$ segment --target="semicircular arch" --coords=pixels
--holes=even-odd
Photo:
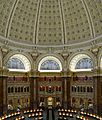
[[[28,72],[29,71],[33,68],[32,59],[30,55],[28,54],[23,53],[19,52],[11,52],[7,54],[4,58],[4,66],[7,67],[7,64],[10,59],[12,63],[12,59],[14,59],[14,61],[18,61],[23,65],[24,64],[25,71],[24,69],[24,71]],[[20,72],[19,68],[18,70],[15,71],[18,71],[19,70]],[[8,69],[9,69],[9,68],[8,67]],[[11,70],[12,72],[12,69]]]
[[[101,48],[99,52],[99,56],[98,59],[99,57],[98,62],[98,68],[99,66],[102,70],[102,50]]]
[[[94,55],[90,52],[78,52],[76,53],[71,55],[69,59],[68,60],[68,69],[72,71],[76,71],[75,68],[76,64],[83,59],[84,61],[86,59],[93,62],[92,63],[92,65],[93,63],[92,68],[86,70],[90,70],[89,71],[93,69],[94,69],[94,68],[97,64],[97,62],[95,62],[96,59]],[[85,69],[81,70],[83,69],[80,70],[85,71]]]
[[[61,72],[63,68],[63,58],[60,56],[53,54],[48,54],[40,56],[37,60],[37,62],[36,66],[38,71],[45,72]],[[41,66],[41,65],[45,63],[46,65],[46,63],[50,63],[50,61],[52,65],[51,66],[55,64],[57,66],[53,66],[56,67],[51,69],[53,70],[43,70],[45,71],[40,70]],[[59,68],[55,68],[58,67],[59,66]],[[50,69],[49,67],[48,69]],[[54,71],[54,69],[55,69],[55,70]]]

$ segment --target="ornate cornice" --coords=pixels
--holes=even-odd
[[[18,42],[13,40],[8,39],[4,37],[0,36],[0,46],[2,47],[6,47],[10,49],[22,50],[29,51],[29,52],[34,51],[34,50],[36,46],[36,50],[37,48],[40,53],[40,51],[44,52],[49,48],[53,48],[53,51],[59,50],[57,51],[63,51],[63,48],[66,47],[68,51],[72,52],[78,50],[84,50],[88,49],[93,48],[93,45],[102,46],[102,35],[99,36],[89,40],[83,41],[78,42],[72,41],[68,44],[56,45],[51,44],[53,45],[46,45],[30,44],[22,42]],[[96,44],[93,44],[94,43]]]

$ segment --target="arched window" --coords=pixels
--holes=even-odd
[[[60,61],[55,57],[51,56],[48,56],[44,58],[40,61],[38,68],[38,71],[43,72],[61,72],[62,70],[62,66]]]
[[[23,63],[20,59],[16,58],[10,58],[8,62],[7,63],[7,67],[13,69],[25,69],[25,67]]]
[[[75,69],[91,69],[93,65],[92,62],[93,61],[89,58],[82,58],[82,59],[78,61],[75,67]]]
[[[7,65],[7,68],[11,71],[22,71],[26,72],[30,70],[31,68],[30,62],[29,61],[24,55],[20,54],[16,54],[12,56],[11,56],[7,62],[6,67]]]
[[[92,67],[93,69],[93,64],[92,60],[88,55],[84,54],[79,54],[75,56],[71,61],[69,66],[70,70],[75,72],[78,71],[91,71]]]

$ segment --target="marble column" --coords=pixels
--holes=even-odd
[[[0,77],[1,75],[0,80],[1,89],[0,92],[0,97],[1,101],[0,99],[1,109],[0,107],[1,110],[0,111],[2,111],[2,113],[7,111],[7,75],[8,77],[7,73],[8,75],[8,70],[6,69],[1,69],[0,72]]]
[[[2,69],[0,69],[0,113],[3,113],[3,82]]]
[[[63,105],[66,109],[67,107],[67,78],[65,77],[63,77],[63,87],[62,85],[63,93],[62,99],[63,101]]]
[[[30,97],[31,101],[30,99],[31,103],[31,107],[32,107],[36,108],[37,106],[37,79],[36,75],[35,75],[33,70],[31,71],[30,72],[30,89],[31,99]]]
[[[64,100],[67,101],[67,78],[65,78],[64,81],[64,92],[65,90],[64,96]]]

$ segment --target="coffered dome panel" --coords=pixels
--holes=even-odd
[[[102,1],[100,0],[93,0],[95,1],[86,0],[86,4],[89,10],[89,13],[91,18],[90,19],[92,20],[92,24],[94,29],[93,33],[94,31],[94,36],[98,36],[102,34]]]
[[[38,18],[38,24],[37,28],[38,26],[37,32],[38,30],[37,37],[37,43],[40,44],[62,44],[63,42],[62,43],[63,38],[62,35],[63,37],[63,32],[62,17],[60,8],[60,4],[58,0],[42,0],[41,5],[39,9],[39,13],[40,11]]]
[[[10,1],[6,0],[0,0],[0,35],[5,36],[6,36],[7,29],[7,25],[9,17],[9,15],[13,6],[13,4],[15,0],[8,0]]]
[[[65,0],[62,2],[63,16],[65,24],[65,35],[66,43],[70,42],[68,41],[73,41],[86,40],[91,38],[92,37],[91,34],[89,19],[87,15],[86,9],[83,2],[80,0]]]
[[[20,0],[22,1],[18,1],[15,6],[13,13],[12,19],[9,26],[8,36],[6,36],[10,39],[21,41],[25,41],[29,43],[33,43],[34,42],[33,39],[35,39],[35,35],[34,33],[35,29],[36,25],[35,27],[36,18],[38,7],[38,3],[37,1],[39,0]]]

